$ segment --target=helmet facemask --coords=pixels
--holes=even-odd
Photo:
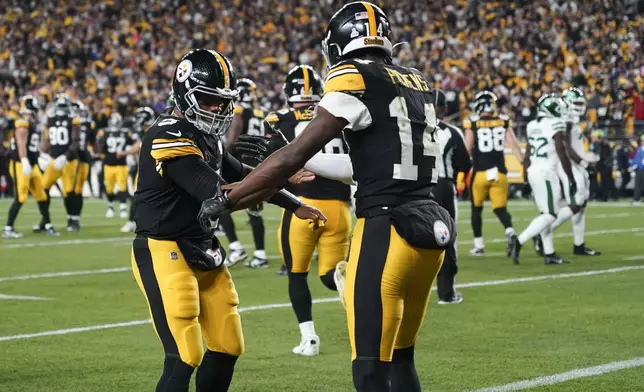
[[[238,91],[229,89],[215,88],[210,88],[198,85],[189,89],[185,94],[185,99],[189,104],[188,108],[184,111],[185,118],[201,131],[207,134],[213,134],[220,136],[224,134],[232,123],[234,112],[234,102],[238,95]],[[205,107],[209,108],[217,105],[220,108],[217,112],[206,110]]]

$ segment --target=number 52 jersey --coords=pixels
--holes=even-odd
[[[329,71],[325,84],[325,93],[319,105],[335,116],[348,120],[344,134],[349,147],[355,181],[358,185],[356,195],[356,215],[363,218],[369,210],[376,208],[385,209],[398,206],[409,201],[429,198],[431,189],[438,179],[437,165],[440,161],[440,149],[436,133],[436,118],[433,105],[434,97],[424,76],[417,70],[396,65],[356,59],[341,62]]]

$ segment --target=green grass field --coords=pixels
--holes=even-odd
[[[606,365],[594,376],[583,370],[585,377],[534,388],[540,391],[644,391],[644,380],[644,214],[644,209],[623,204],[592,204],[588,209],[587,244],[604,252],[599,257],[573,257],[570,223],[557,230],[555,242],[558,252],[573,263],[546,267],[528,243],[522,254],[522,264],[516,267],[503,254],[505,247],[501,227],[488,206],[485,212],[486,257],[474,258],[467,254],[472,242],[468,205],[461,204],[459,240],[460,270],[458,281],[466,301],[461,305],[438,306],[434,295],[416,350],[417,363],[424,391],[469,391],[633,359],[638,361],[628,369],[617,371]],[[27,234],[20,240],[0,239],[0,392],[22,391],[152,391],[162,368],[163,352],[149,322],[146,304],[129,270],[131,237],[119,233],[120,219],[103,219],[104,203],[90,199],[85,206],[82,233],[64,234],[57,238],[30,234],[30,226],[40,218],[32,201],[22,211],[17,228]],[[239,361],[231,391],[351,391],[350,358],[344,311],[336,300],[314,304],[315,327],[321,338],[321,355],[307,359],[290,353],[299,340],[299,329],[288,302],[286,278],[274,274],[280,263],[275,240],[280,211],[269,206],[265,211],[268,251],[272,257],[270,269],[248,270],[239,265],[231,269],[240,296],[242,309],[255,305],[283,304],[269,309],[252,309],[242,312],[247,351]],[[513,202],[510,207],[516,230],[525,229],[536,210],[529,202]],[[251,233],[244,213],[237,213],[235,218],[242,242],[252,251]],[[314,277],[309,278],[314,298],[336,298]],[[62,230],[64,222],[62,201],[53,200],[54,222]],[[0,219],[4,220],[10,203],[0,200]],[[61,276],[68,271],[89,271],[85,274]],[[17,296],[45,297],[41,300],[26,300]],[[516,389],[492,388],[488,391],[520,390]]]

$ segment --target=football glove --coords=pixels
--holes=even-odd
[[[266,132],[265,136],[246,135],[241,135],[237,141],[233,144],[234,154],[243,163],[255,167],[265,160],[270,155],[288,144],[287,140],[281,132],[269,126],[266,126]]]
[[[232,207],[225,193],[218,186],[216,192],[213,197],[202,202],[200,210],[197,219],[203,231],[207,232],[211,230],[216,226],[216,222],[220,216],[231,213],[232,211]]]
[[[523,185],[521,192],[522,192],[522,197],[526,199],[529,199],[532,192],[531,185],[526,181]]]
[[[61,171],[67,162],[67,158],[65,155],[61,155],[54,159],[54,169],[57,171]]]
[[[24,157],[26,158],[21,158],[22,171],[24,176],[26,177],[30,177],[32,173],[32,167],[28,159],[29,158]]]

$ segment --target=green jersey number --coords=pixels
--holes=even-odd
[[[531,137],[529,138],[530,152],[530,156],[538,158],[547,158],[547,152],[541,152],[542,149],[547,145],[548,141],[545,137],[539,137],[535,138]]]

